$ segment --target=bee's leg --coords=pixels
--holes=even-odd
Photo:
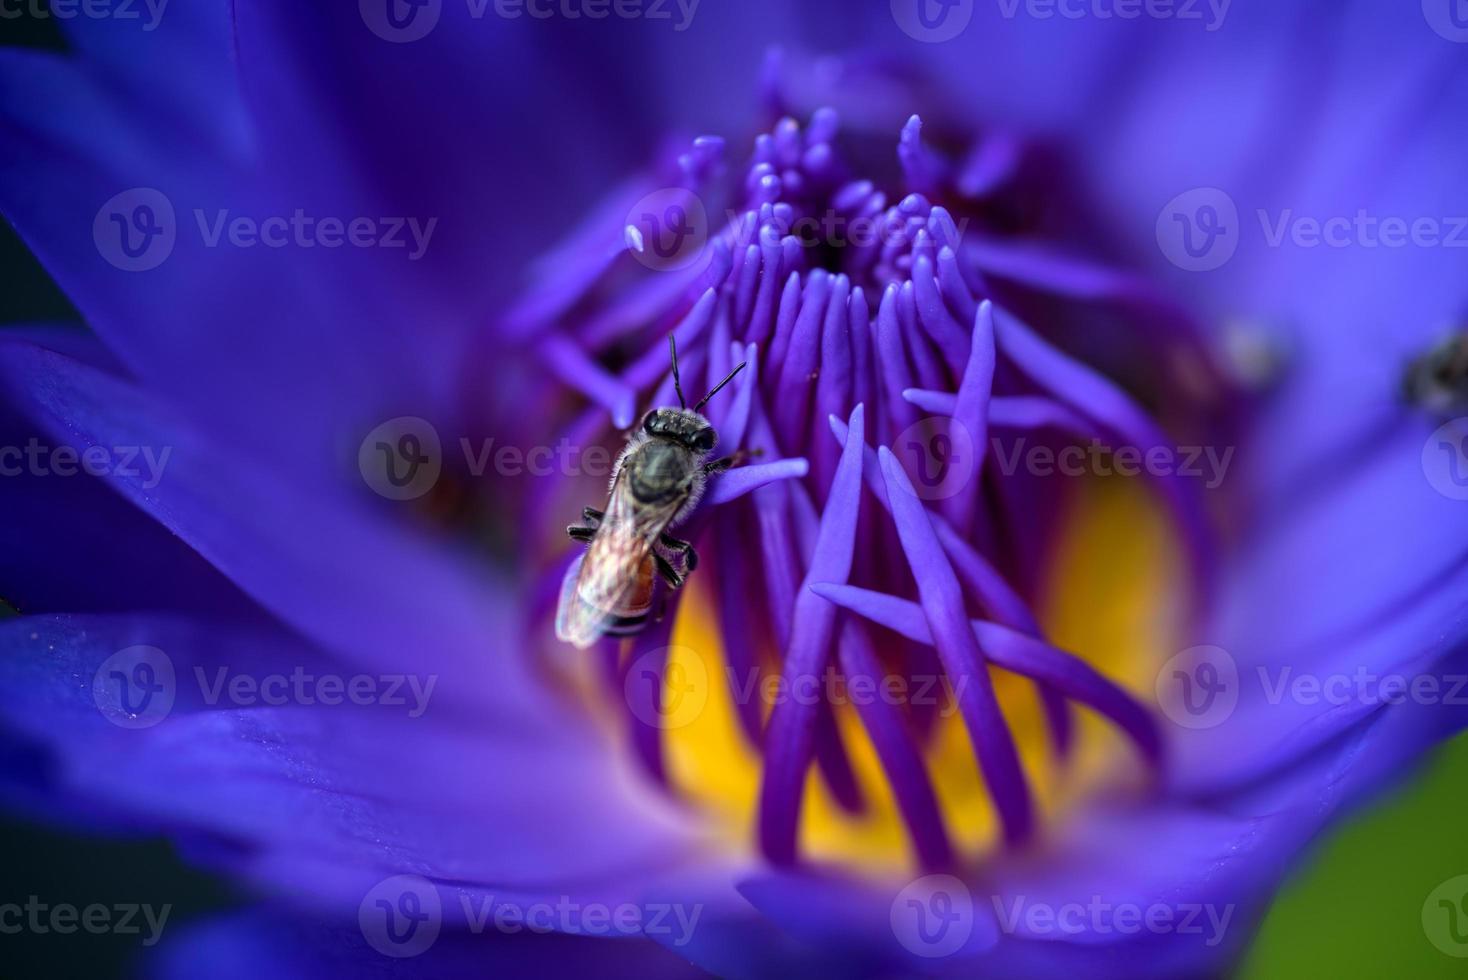
[[[697,552],[689,542],[674,537],[663,532],[660,536],[660,544],[671,552],[679,555],[685,567],[685,572],[691,572],[697,567],[698,559]]]
[[[604,512],[587,506],[583,511],[583,518],[590,526],[570,525],[567,529],[567,533],[573,540],[585,542],[589,542],[594,536],[605,516]]]
[[[653,557],[659,572],[665,581],[673,588],[680,588],[683,582],[683,578],[666,559],[654,551]]]
[[[704,464],[703,471],[706,475],[720,473],[739,465],[751,458],[763,455],[763,449],[755,449],[753,450],[739,450],[728,456]]]

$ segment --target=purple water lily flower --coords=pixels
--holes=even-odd
[[[1462,264],[1451,251],[1368,247],[1387,217],[1442,218],[1462,199],[1452,165],[1467,71],[1447,20],[1306,5],[1232,14],[1228,27],[1055,23],[977,11],[958,37],[907,11],[722,10],[608,50],[594,21],[558,22],[554,54],[519,29],[544,25],[449,4],[361,4],[359,12],[194,4],[143,37],[96,18],[63,21],[71,52],[0,51],[0,207],[92,329],[17,324],[0,333],[0,417],[6,533],[0,631],[7,806],[87,831],[168,834],[188,857],[259,892],[260,904],[166,938],[148,961],[156,972],[598,971],[614,975],[1215,975],[1236,961],[1290,863],[1320,831],[1466,720],[1440,692],[1463,667],[1462,346]],[[554,639],[555,604],[581,548],[564,531],[606,500],[613,457],[645,410],[677,403],[667,337],[690,395],[749,365],[705,410],[732,467],[675,533],[697,550],[643,632],[580,652]],[[1357,248],[1309,247],[1299,215]],[[850,53],[810,59],[793,48],[811,37]],[[1312,698],[1290,683],[1302,674],[1346,694]]]

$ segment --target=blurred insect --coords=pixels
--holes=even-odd
[[[633,635],[645,628],[652,613],[656,573],[672,588],[678,588],[697,565],[697,554],[691,544],[665,533],[694,510],[706,488],[708,477],[736,465],[739,454],[709,461],[718,436],[700,409],[747,365],[740,363],[691,409],[687,408],[679,377],[675,342],[669,337],[674,385],[680,408],[655,408],[643,418],[640,430],[631,436],[614,469],[609,501],[604,512],[588,507],[583,512],[584,525],[571,525],[567,530],[573,540],[589,542],[591,546],[568,571],[562,589],[555,630],[561,640],[585,649],[603,635]]]
[[[1448,415],[1468,409],[1468,331],[1461,331],[1449,336],[1410,364],[1403,379],[1403,393],[1410,403],[1440,414]]]

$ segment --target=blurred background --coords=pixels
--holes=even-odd
[[[1341,980],[1387,976],[1441,978],[1468,976],[1468,960],[1450,958],[1432,945],[1423,933],[1420,910],[1429,893],[1443,880],[1468,872],[1468,835],[1463,832],[1468,793],[1468,734],[1446,745],[1419,772],[1403,774],[1403,785],[1318,845],[1302,861],[1290,885],[1280,895],[1237,975],[1248,980],[1323,975]],[[249,901],[229,885],[192,868],[169,843],[161,840],[113,840],[41,826],[13,813],[0,816],[0,904],[24,904],[31,895],[48,904],[138,903],[172,907],[160,941],[213,913]],[[146,955],[141,936],[37,933],[25,929],[16,935],[0,932],[0,977],[103,977],[133,976]],[[0,221],[0,326],[36,321],[81,323],[79,315],[5,221]],[[63,50],[67,47],[53,20],[35,18],[24,5],[6,5],[0,23],[0,43]]]

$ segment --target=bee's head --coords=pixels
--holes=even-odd
[[[650,412],[644,417],[642,428],[647,435],[664,438],[680,443],[690,450],[701,455],[711,453],[717,443],[716,432],[706,418],[695,411],[684,409],[660,408]]]

